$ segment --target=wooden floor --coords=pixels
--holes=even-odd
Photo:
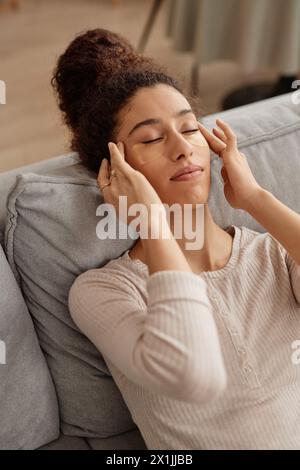
[[[124,34],[136,47],[153,0],[21,0],[20,10],[7,10],[0,12],[0,79],[6,83],[6,104],[0,104],[0,172],[38,161],[50,158],[68,152],[69,135],[63,124],[49,83],[56,60],[73,38],[79,32],[98,27],[106,28]],[[258,71],[255,75],[245,77],[236,64],[228,62],[216,62],[202,66],[199,72],[199,84],[205,115],[220,110],[220,100],[228,91],[243,83],[248,83],[257,78],[274,78],[277,73],[271,70]],[[166,37],[167,11],[165,3],[159,13],[145,52],[160,62],[169,67],[170,72],[182,71],[182,77],[188,86],[192,62],[192,53],[179,53],[173,50],[171,39]]]

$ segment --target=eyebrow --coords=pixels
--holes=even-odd
[[[136,130],[141,127],[144,126],[149,125],[158,124],[162,122],[161,119],[157,119],[152,118],[145,120],[138,123],[132,128],[128,135],[128,137]],[[177,118],[187,114],[190,113],[194,114],[195,113],[191,110],[193,109],[183,109],[174,115],[174,118]]]

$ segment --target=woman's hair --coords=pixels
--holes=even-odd
[[[117,131],[117,114],[133,97],[140,88],[164,84],[171,86],[183,94],[180,81],[168,75],[163,67],[157,64],[150,58],[138,54],[126,39],[116,33],[103,29],[94,29],[86,32],[76,37],[59,58],[52,77],[51,82],[57,96],[59,108],[62,112],[64,122],[71,131],[71,150],[77,152],[82,163],[89,169],[98,174],[101,161],[103,157],[110,158],[108,142],[113,141]]]

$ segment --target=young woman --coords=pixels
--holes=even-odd
[[[177,81],[162,71],[148,59],[136,55],[126,40],[100,28],[77,37],[58,61],[53,81],[58,93],[60,107],[73,134],[72,149],[77,150],[83,162],[97,177],[104,199],[118,210],[119,196],[127,195],[127,204],[141,203],[149,210],[146,217],[149,227],[159,234],[158,238],[139,238],[132,249],[98,269],[92,269],[78,276],[69,292],[70,313],[76,324],[101,352],[149,449],[300,449],[300,367],[293,362],[293,344],[299,335],[300,315],[300,217],[258,184],[250,170],[245,155],[238,151],[236,135],[228,125],[219,119],[212,134],[199,122]],[[151,214],[152,204],[175,204],[204,204],[204,243],[201,250],[187,250],[185,237],[175,238],[170,220],[168,238],[161,237],[161,226]],[[229,226],[224,230],[214,222],[207,203],[210,187],[210,149],[221,157],[225,197],[233,208],[245,210],[266,229],[266,233],[259,233],[245,227]],[[183,178],[176,176],[189,166],[196,171]]]

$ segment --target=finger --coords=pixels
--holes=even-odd
[[[226,148],[226,144],[220,139],[212,133],[205,128],[199,121],[198,124],[200,130],[207,141],[209,145],[209,146],[213,152],[218,153],[225,149]]]
[[[105,184],[109,182],[109,163],[107,159],[108,158],[103,158],[101,162],[97,179],[99,186],[101,187]]]
[[[222,142],[220,142],[220,139],[211,133],[202,123],[198,122],[198,123],[200,130],[208,142],[214,144],[215,142],[221,144],[223,149],[224,146]]]
[[[123,142],[118,142],[118,145],[113,142],[109,142],[108,145],[109,150],[111,159],[111,169],[118,169],[122,171],[124,167],[123,166],[125,161],[125,157],[124,146]]]
[[[111,163],[110,170],[117,170],[117,175],[122,176],[123,179],[130,180],[131,177],[135,172],[134,168],[126,161],[125,154],[125,148],[124,143],[120,141],[116,144],[112,142],[109,143],[111,148],[110,152],[111,154]]]
[[[237,143],[237,139],[235,134],[232,130],[228,124],[221,120],[222,119],[217,118],[216,121],[218,126],[222,129],[224,133],[227,138],[227,143],[229,152],[230,151],[236,149]]]
[[[227,138],[223,131],[219,129],[213,128],[213,130],[212,130],[215,135],[225,143],[227,142]]]

